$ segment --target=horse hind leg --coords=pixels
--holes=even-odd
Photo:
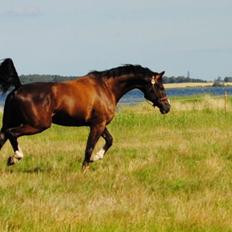
[[[24,155],[18,144],[17,138],[24,135],[32,135],[41,132],[49,127],[35,127],[28,125],[23,125],[18,127],[8,129],[6,133],[7,138],[9,139],[11,144],[14,151],[14,155],[9,157],[8,160],[7,165],[9,166],[14,164],[18,161],[22,159]]]
[[[2,147],[5,143],[7,139],[7,138],[4,132],[1,130],[0,133],[0,151]]]

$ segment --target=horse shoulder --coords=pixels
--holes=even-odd
[[[107,125],[113,118],[115,113],[116,105],[116,104],[113,93],[110,91],[104,81],[96,81],[95,86],[94,84],[95,88],[96,95],[94,103],[94,111],[93,109],[94,114],[98,115],[99,119],[104,120],[106,123]]]
[[[103,84],[92,78],[80,78],[80,79],[72,81],[63,82],[55,84],[52,88],[53,95],[56,100],[56,111],[63,111],[67,112],[70,116],[74,117],[81,118],[85,121],[91,122],[95,120],[99,122],[104,121],[107,123],[111,121],[114,115],[115,109],[115,105],[113,99],[111,95]]]

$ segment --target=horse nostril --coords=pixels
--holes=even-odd
[[[163,109],[164,113],[168,113],[170,110],[171,109],[171,105],[168,103],[167,103],[163,105]]]

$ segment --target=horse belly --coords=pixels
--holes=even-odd
[[[66,112],[58,112],[53,115],[52,120],[53,123],[56,124],[64,126],[83,126],[87,125],[86,120],[80,115],[70,115]]]

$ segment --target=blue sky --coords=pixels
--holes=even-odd
[[[220,76],[232,76],[232,0],[119,0],[115,1],[105,0],[42,0],[38,1],[20,0],[9,0],[1,1],[0,16],[0,58],[12,57],[14,61],[19,74],[31,74],[35,73],[44,74],[75,75],[82,75],[92,70],[102,70],[130,63],[143,65],[155,71],[166,70],[166,76],[186,75],[189,70],[192,77],[212,80]]]

